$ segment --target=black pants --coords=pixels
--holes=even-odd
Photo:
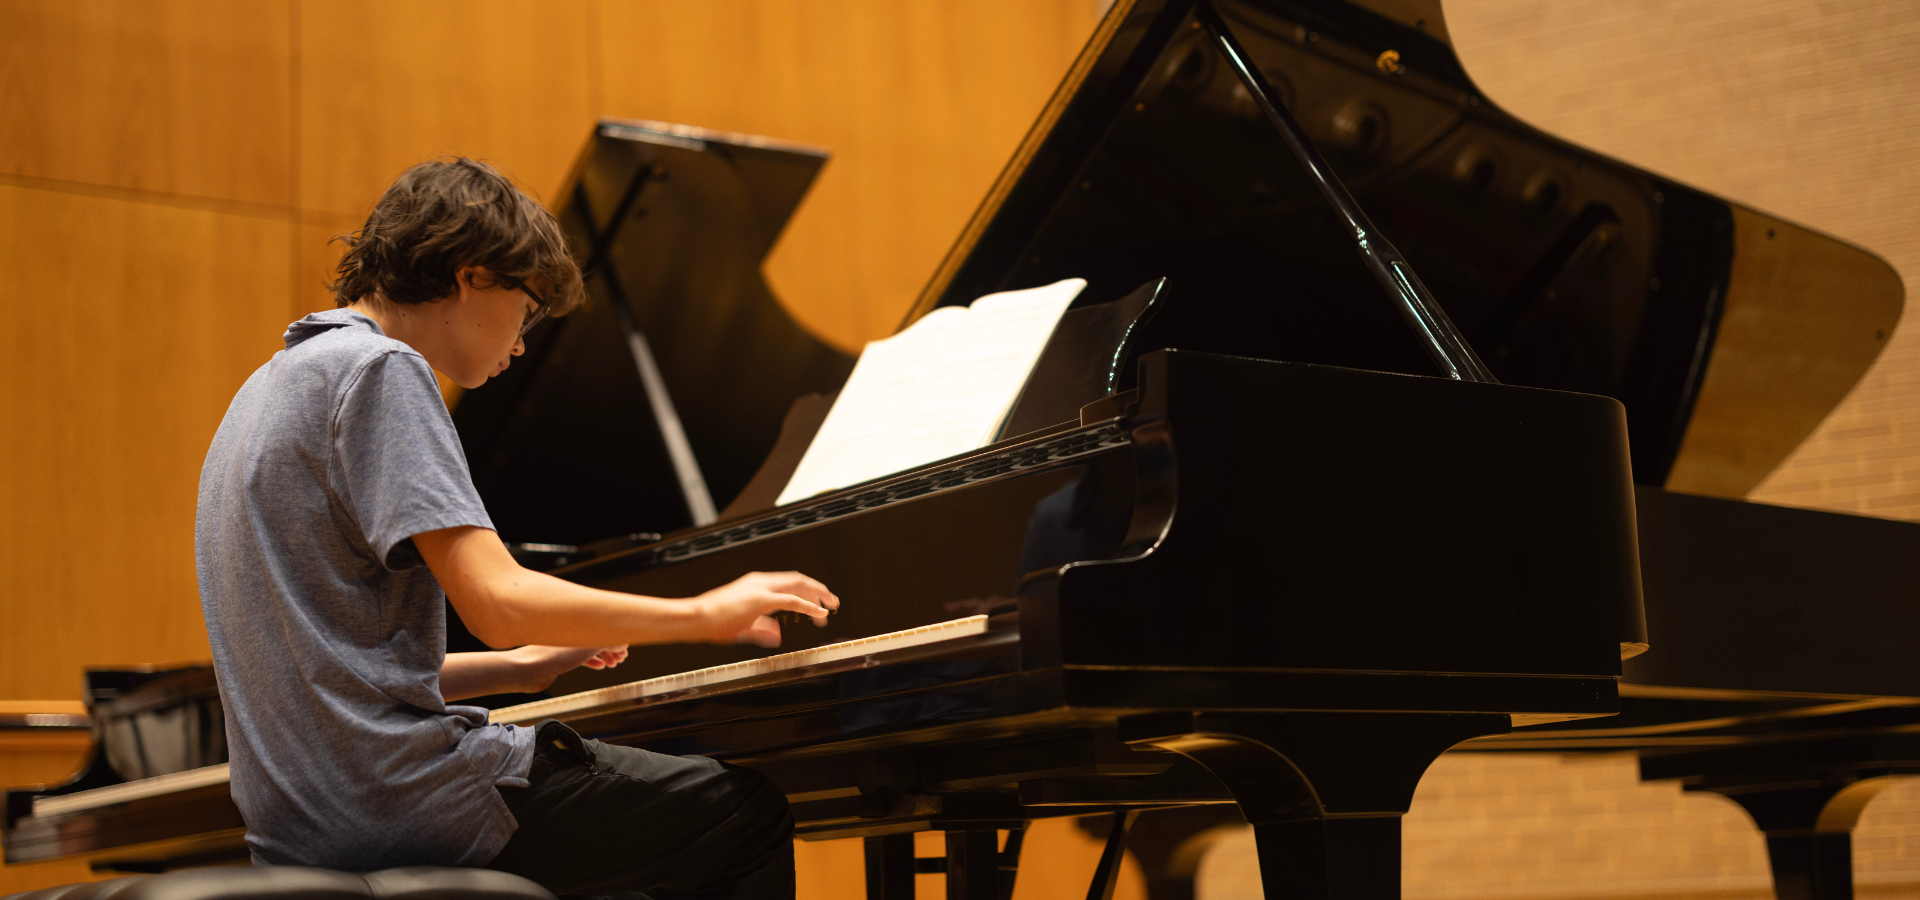
[[[653,898],[792,898],[795,893],[790,815],[784,795],[761,774],[700,757],[675,757],[583,739],[563,724],[549,720],[538,725],[529,788],[499,788],[518,824],[517,831],[489,867],[528,877],[558,894],[644,892]]]

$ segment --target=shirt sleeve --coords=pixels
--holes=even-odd
[[[424,532],[464,525],[494,528],[472,481],[461,443],[428,364],[415,354],[389,350],[366,363],[348,385],[335,417],[333,441],[346,506],[378,559],[389,569],[402,570],[422,564],[410,538]]]

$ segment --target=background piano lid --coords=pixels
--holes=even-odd
[[[599,123],[562,191],[556,212],[588,271],[588,306],[570,316],[540,324],[528,337],[528,352],[497,379],[463,395],[453,413],[479,490],[505,540],[574,544],[635,532],[667,532],[706,520],[742,489],[772,446],[789,405],[802,394],[837,391],[851,368],[852,358],[812,336],[784,311],[762,277],[761,263],[828,156],[823,150],[757,137],[662,123],[608,119]]]
[[[1863,250],[1558,140],[1495,107],[1481,95],[1451,50],[1438,4],[1429,0],[1219,0],[1223,16],[1364,208],[1413,265],[1497,376],[1505,382],[1614,396],[1627,405],[1637,482],[1737,497],[1758,483],[1840,400],[1877,356],[1901,311],[1904,290],[1890,266]],[[1107,299],[1151,278],[1167,276],[1175,291],[1136,344],[1137,352],[1173,347],[1418,374],[1434,373],[1305,177],[1192,18],[1190,0],[1118,0],[908,317],[991,292],[1085,277],[1088,302]]]
[[[1920,523],[1764,505],[1642,488],[1636,494],[1641,569],[1652,650],[1624,663],[1625,680],[1632,684],[1668,687],[1920,698],[1920,654],[1914,653],[1914,634],[1920,634],[1920,605],[1913,602],[1920,582]]]

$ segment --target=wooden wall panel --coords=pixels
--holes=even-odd
[[[768,261],[768,276],[785,305],[818,335],[849,349],[891,333],[1027,130],[1093,28],[1093,2],[1008,0],[898,3],[891,0],[744,0],[720,5],[651,1],[606,4],[601,27],[607,113],[758,134],[823,146],[834,154]]]
[[[306,213],[295,229],[296,247],[292,307],[289,313],[290,320],[315,312],[336,308],[333,293],[325,287],[334,277],[335,270],[345,249],[343,245],[332,241],[335,236],[352,232],[360,226],[364,218]]]
[[[378,0],[337,0],[301,4],[299,30],[299,208],[361,217],[397,175],[422,159],[448,154],[482,158],[499,166],[536,196],[549,198],[589,135],[594,116],[595,49],[589,0],[389,3]]]
[[[0,294],[13,299],[0,317],[0,395],[8,410],[0,441],[0,660],[0,698],[79,699],[81,666],[175,661],[208,655],[193,569],[192,532],[199,465],[228,401],[248,374],[276,351],[286,319],[290,235],[283,221],[0,185]]]
[[[263,204],[284,204],[290,194],[290,4],[285,0],[84,0],[80,2],[0,1],[0,173]]]
[[[1487,95],[1525,120],[1563,137],[1864,246],[1888,259],[1910,287],[1920,272],[1920,114],[1920,69],[1912,65],[1912,48],[1920,39],[1920,17],[1906,0],[1836,0],[1814,4],[1784,0],[1624,0],[1607,3],[1567,3],[1550,0],[1448,0],[1448,27],[1465,66]],[[1920,324],[1910,312],[1874,367],[1844,403],[1750,497],[1756,500],[1920,520]]]

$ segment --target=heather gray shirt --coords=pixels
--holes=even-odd
[[[516,826],[495,785],[525,786],[533,749],[531,730],[488,724],[486,710],[445,704],[438,687],[445,650],[444,594],[409,539],[420,532],[462,525],[493,527],[470,478],[458,437],[426,360],[359,313],[337,310],[308,316],[288,328],[285,348],[252,375],[236,395],[211,445],[200,479],[195,543],[199,587],[226,714],[233,792],[257,864],[300,864],[361,871],[404,865],[485,865],[504,845]]]

